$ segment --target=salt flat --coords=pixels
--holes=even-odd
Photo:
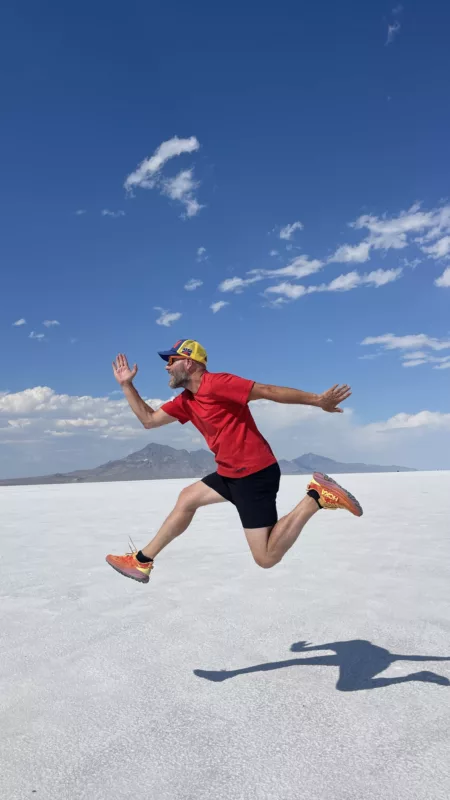
[[[450,617],[449,566],[450,473],[415,473],[338,476],[362,503],[366,515],[359,520],[343,512],[322,512],[315,516],[281,564],[269,571],[258,568],[251,557],[234,508],[226,504],[200,509],[191,528],[159,556],[147,587],[121,577],[103,561],[107,552],[125,552],[129,533],[141,547],[167,514],[187,480],[0,488],[1,532],[0,797],[5,800],[34,797],[46,800],[122,800],[140,797],[158,800],[367,800],[448,800],[450,789]],[[306,477],[283,477],[278,509],[284,514],[303,495]]]

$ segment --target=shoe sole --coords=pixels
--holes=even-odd
[[[359,517],[363,515],[363,510],[357,499],[349,492],[328,475],[321,473],[314,473],[313,478],[316,482],[328,489],[338,496],[348,510],[355,515]]]
[[[130,574],[122,570],[110,562],[106,559],[105,559],[108,564],[116,571],[120,574],[137,582],[148,583],[150,579],[149,576],[138,577]]]

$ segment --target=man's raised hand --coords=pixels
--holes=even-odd
[[[123,354],[118,354],[115,361],[112,362],[114,376],[120,385],[131,383],[137,373],[138,369],[137,364],[134,364],[132,369],[130,369],[126,356]]]
[[[336,384],[328,390],[323,393],[319,396],[318,406],[327,412],[334,413],[343,413],[343,409],[336,407],[341,403],[347,399],[351,394],[351,388],[347,385],[341,385]]]

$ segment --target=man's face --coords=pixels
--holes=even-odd
[[[173,363],[171,366],[167,366],[166,368],[170,375],[169,386],[174,389],[186,386],[189,380],[190,375],[188,367],[188,359],[182,358]]]

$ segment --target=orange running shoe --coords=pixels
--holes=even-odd
[[[146,563],[142,563],[136,559],[137,550],[130,538],[131,552],[121,555],[106,555],[106,562],[116,570],[123,575],[139,582],[148,583],[150,578],[150,573],[153,568],[153,562]]]
[[[329,476],[321,473],[314,473],[311,481],[308,485],[307,490],[315,490],[319,495],[319,504],[321,508],[332,510],[340,509],[344,509],[359,517],[363,515],[363,510],[357,499]]]

